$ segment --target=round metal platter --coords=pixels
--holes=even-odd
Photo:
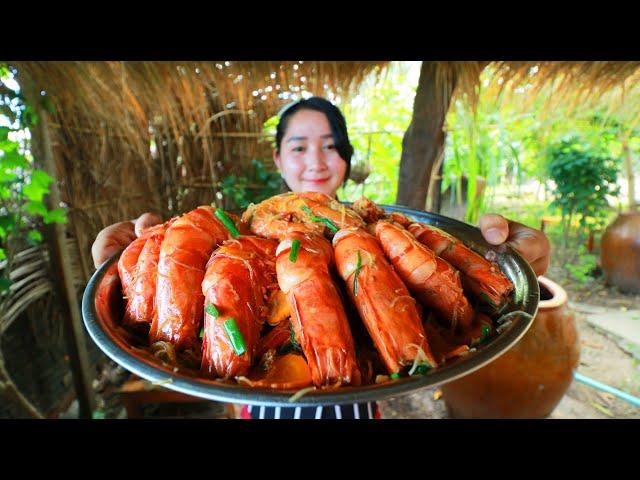
[[[316,389],[308,392],[291,403],[290,398],[297,392],[254,388],[238,384],[207,379],[166,367],[142,350],[133,346],[130,335],[120,324],[124,308],[120,283],[117,270],[118,253],[107,261],[93,274],[84,292],[82,303],[82,311],[84,323],[92,339],[107,356],[131,372],[157,385],[190,395],[216,401],[266,406],[315,406],[366,402],[398,396],[449,382],[468,374],[491,362],[510,348],[524,335],[532,323],[537,311],[539,299],[539,287],[536,275],[526,261],[514,250],[507,246],[494,247],[484,241],[479,229],[465,223],[436,214],[418,211],[404,207],[383,205],[384,210],[400,212],[420,222],[439,227],[463,241],[466,245],[484,256],[491,250],[495,253],[494,260],[515,286],[510,303],[501,311],[501,315],[510,314],[508,326],[499,334],[466,355],[447,362],[423,375],[404,377],[385,383],[354,387],[349,386],[326,390]]]

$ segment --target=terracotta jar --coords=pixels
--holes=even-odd
[[[604,272],[606,284],[617,286],[622,292],[640,293],[640,212],[622,213],[606,228],[601,240],[601,266]]]
[[[573,370],[579,365],[580,345],[573,312],[569,309],[567,293],[562,287],[545,277],[538,277],[541,294],[538,311],[531,327],[519,342],[495,360],[479,370],[442,386],[443,396],[450,414],[453,418],[490,418],[499,419],[522,418],[545,418],[553,411],[568,389],[573,379]]]

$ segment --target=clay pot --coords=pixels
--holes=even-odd
[[[640,211],[631,213],[621,213],[606,229],[601,240],[601,266],[605,275],[606,284],[615,285],[623,292],[640,293]]]
[[[542,276],[538,278],[541,294],[538,311],[531,327],[520,341],[505,353],[489,364],[479,370],[442,386],[443,396],[450,414],[453,418],[490,418],[499,419],[522,418],[545,418],[552,412],[564,395],[572,382],[574,369],[579,365],[580,345],[573,312],[568,308],[568,297],[566,291],[553,281]]]

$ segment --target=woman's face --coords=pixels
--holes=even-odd
[[[274,160],[289,188],[295,192],[312,191],[324,193],[333,197],[344,179],[347,163],[339,154],[335,147],[330,125],[324,113],[313,110],[302,109],[291,116],[288,121],[287,127],[281,143],[279,152],[274,151]]]

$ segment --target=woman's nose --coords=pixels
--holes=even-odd
[[[322,170],[326,168],[326,164],[325,159],[324,152],[322,148],[311,148],[307,150],[306,160],[306,164],[308,169],[317,170]]]

